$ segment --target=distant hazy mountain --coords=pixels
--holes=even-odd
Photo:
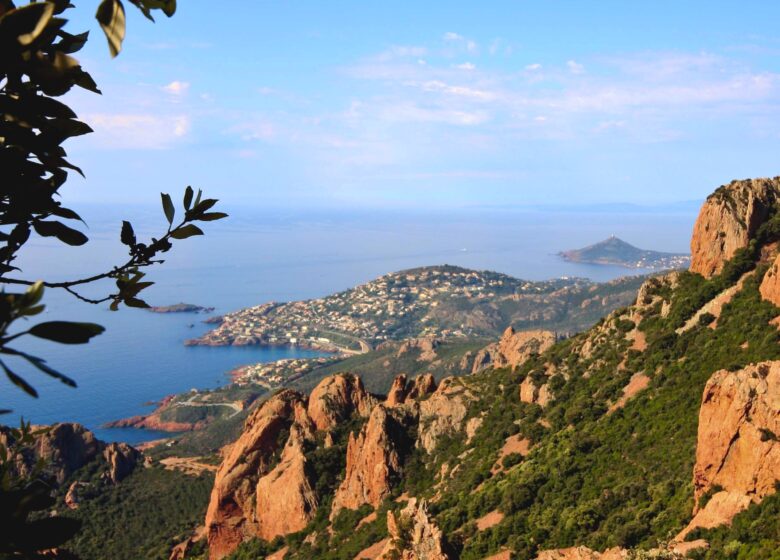
[[[617,265],[632,268],[672,269],[688,267],[690,261],[690,256],[686,254],[677,254],[640,249],[612,235],[607,239],[597,243],[580,249],[564,251],[558,254],[566,260],[572,262],[611,265]]]

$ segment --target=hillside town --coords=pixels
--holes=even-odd
[[[456,324],[442,319],[436,308],[458,307],[461,312],[488,302],[497,305],[531,295],[552,294],[564,289],[579,290],[593,286],[590,281],[578,278],[563,278],[539,282],[528,281],[489,271],[476,271],[449,266],[433,266],[392,273],[362,285],[324,298],[286,303],[268,303],[248,308],[223,316],[218,327],[199,338],[188,341],[188,345],[287,345],[307,347],[329,352],[349,354],[364,353],[384,341],[419,336],[431,336],[443,339],[484,335],[478,325],[471,325],[466,314],[462,313]]]

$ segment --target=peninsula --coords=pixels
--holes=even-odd
[[[519,279],[496,272],[472,270],[446,265],[406,270],[389,274],[359,286],[324,298],[286,303],[266,303],[222,316],[219,326],[196,339],[187,341],[187,345],[293,345],[346,354],[365,353],[383,342],[430,336],[441,340],[489,337],[498,337],[510,324],[522,328],[546,328],[568,333],[586,328],[610,311],[631,302],[643,279],[638,276],[600,284],[581,278],[563,278],[537,282]]]
[[[640,249],[624,241],[613,235],[607,239],[580,249],[564,251],[558,254],[565,260],[572,262],[605,265],[615,265],[630,268],[664,270],[686,268],[690,263],[690,256],[686,254],[679,254]]]

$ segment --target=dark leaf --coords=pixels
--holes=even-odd
[[[59,222],[53,221],[38,221],[33,224],[35,231],[40,235],[46,237],[56,237],[61,241],[69,245],[76,246],[84,245],[88,240],[86,235]]]
[[[63,52],[70,54],[80,51],[86,43],[88,39],[89,32],[85,32],[80,34],[73,35],[60,30],[59,35],[61,38],[60,42],[57,44],[57,48]]]
[[[6,375],[12,383],[21,389],[26,393],[34,398],[38,398],[38,392],[22,378],[13,372],[2,362],[0,362],[0,367],[5,371]]]
[[[63,321],[53,321],[38,324],[32,327],[28,332],[37,337],[54,341],[65,344],[80,344],[87,343],[91,338],[100,334],[106,330],[102,326],[92,323],[73,322]]]
[[[194,194],[193,190],[191,186],[186,186],[183,202],[184,210],[189,210],[191,206],[192,201]]]
[[[175,209],[170,196],[166,193],[161,193],[162,204],[165,215],[169,223],[172,224],[175,216]]]
[[[124,300],[125,305],[129,307],[139,308],[143,308],[145,309],[150,307],[146,302],[137,298],[132,297]]]
[[[124,7],[119,0],[103,0],[98,7],[96,14],[96,18],[100,24],[107,38],[111,55],[113,57],[117,56],[121,49],[122,43],[125,36],[125,24],[126,24]]]
[[[188,238],[192,236],[199,235],[203,235],[203,231],[195,225],[189,224],[176,229],[171,233],[171,237],[179,240]]]
[[[38,369],[48,375],[59,380],[64,384],[75,388],[77,385],[75,381],[61,373],[55,370],[46,364],[45,360],[7,347],[5,347],[0,350],[3,353],[22,357]]]
[[[79,220],[84,222],[80,215],[74,211],[70,209],[61,206],[57,206],[51,210],[52,214],[63,218],[70,219]]]
[[[25,5],[6,14],[0,23],[0,28],[5,36],[15,37],[19,45],[24,46],[28,46],[40,36],[53,16],[54,10],[54,5],[48,2],[43,2]]]
[[[130,246],[136,245],[136,237],[132,225],[127,221],[123,221],[122,224],[120,239],[123,244]]]
[[[221,219],[228,217],[228,214],[220,212],[213,212],[211,213],[205,213],[201,215],[201,216],[197,218],[200,221],[213,221]]]

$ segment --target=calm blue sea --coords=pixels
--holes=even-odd
[[[266,302],[320,297],[396,270],[425,265],[450,264],[479,269],[490,269],[533,280],[564,276],[582,276],[604,281],[635,272],[620,268],[565,263],[555,255],[558,251],[588,245],[613,234],[642,248],[686,253],[697,206],[692,203],[666,208],[517,209],[472,209],[448,212],[302,212],[237,209],[228,220],[206,224],[207,236],[179,242],[162,266],[150,271],[149,277],[158,283],[146,292],[146,298],[153,306],[184,302],[217,307],[216,314]],[[203,315],[153,313],[132,309],[110,312],[106,307],[83,304],[66,294],[51,289],[47,294],[48,311],[34,320],[68,319],[98,322],[108,329],[87,346],[65,346],[24,337],[17,346],[46,358],[51,365],[78,380],[79,388],[68,388],[14,361],[6,362],[39,390],[39,399],[28,398],[4,378],[0,380],[0,407],[15,410],[1,420],[16,423],[20,416],[40,424],[61,421],[80,421],[104,439],[136,442],[162,437],[160,433],[130,429],[101,429],[103,422],[146,412],[163,396],[196,388],[211,388],[227,383],[226,373],[237,365],[317,354],[288,348],[220,348],[184,347],[183,342],[204,332]],[[20,262],[25,277],[58,280],[100,271],[125,256],[117,240],[121,217],[133,217],[139,236],[163,226],[157,209],[79,207],[89,226],[90,243],[82,248],[66,249],[48,240],[35,240]],[[87,294],[95,295],[111,286],[94,286]]]

